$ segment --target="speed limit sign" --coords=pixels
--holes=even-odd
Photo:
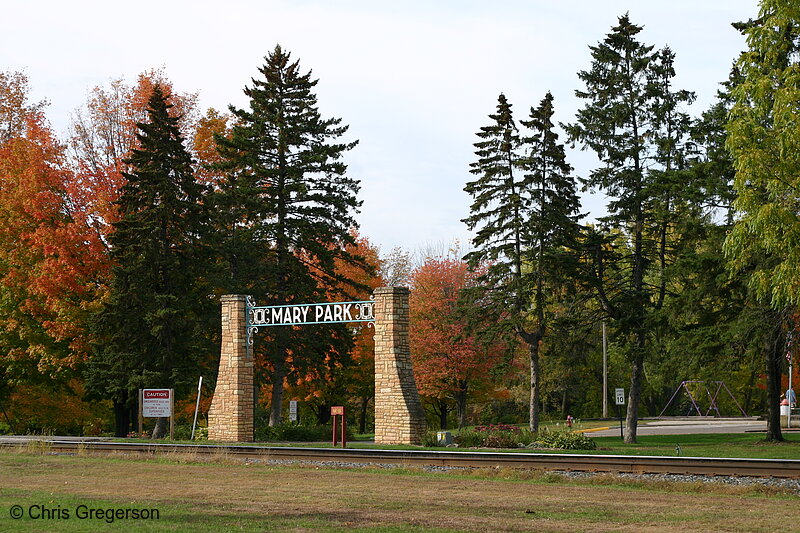
[[[624,388],[615,388],[615,393],[616,405],[624,405],[625,403],[625,395]]]

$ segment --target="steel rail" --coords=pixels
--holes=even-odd
[[[280,446],[143,443],[89,441],[73,441],[38,439],[53,452],[74,453],[82,450],[108,453],[119,452],[143,454],[206,454],[232,457],[271,460],[391,464],[407,466],[440,466],[486,468],[510,467],[508,468],[613,473],[656,474],[675,474],[779,478],[800,478],[800,460],[646,456],[600,455],[546,453],[397,450],[346,448],[321,448]],[[27,441],[0,443],[2,447],[23,447]]]

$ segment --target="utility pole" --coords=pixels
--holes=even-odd
[[[603,389],[602,414],[603,418],[608,418],[608,378],[607,355],[606,321],[603,319],[602,326],[602,338],[603,360]]]
[[[793,361],[792,355],[790,350],[789,355],[789,361],[788,390],[785,398],[789,401],[789,407],[787,419],[787,430],[791,428],[791,415],[794,402],[793,401],[796,397],[793,390],[792,383]]]

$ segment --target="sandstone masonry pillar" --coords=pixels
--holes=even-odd
[[[374,314],[375,320],[375,444],[419,444],[426,429],[426,424],[412,370],[408,336],[409,320],[409,289],[404,287],[386,287],[376,289],[374,294],[375,302]]]
[[[253,359],[251,346],[247,344],[246,319],[246,295],[223,295],[221,299],[222,323],[221,355],[215,391],[208,414],[208,440],[236,442],[251,442],[254,438],[253,411],[254,407],[253,386]]]

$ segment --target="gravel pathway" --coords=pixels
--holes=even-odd
[[[676,474],[645,474],[617,473],[612,475],[628,480],[665,481],[679,483],[703,483],[742,486],[758,486],[773,487],[790,491],[800,497],[800,479],[792,479],[722,476],[711,476]],[[387,469],[404,467],[403,465],[382,463],[360,463],[337,461],[302,461],[271,459],[267,460],[255,459],[247,459],[243,462],[250,464],[298,465],[334,468],[382,468]],[[590,479],[597,476],[607,476],[609,473],[580,472],[552,470],[548,472],[569,479]],[[473,471],[477,469],[471,467],[423,466],[420,469],[426,472],[439,473],[444,473],[456,471]]]

